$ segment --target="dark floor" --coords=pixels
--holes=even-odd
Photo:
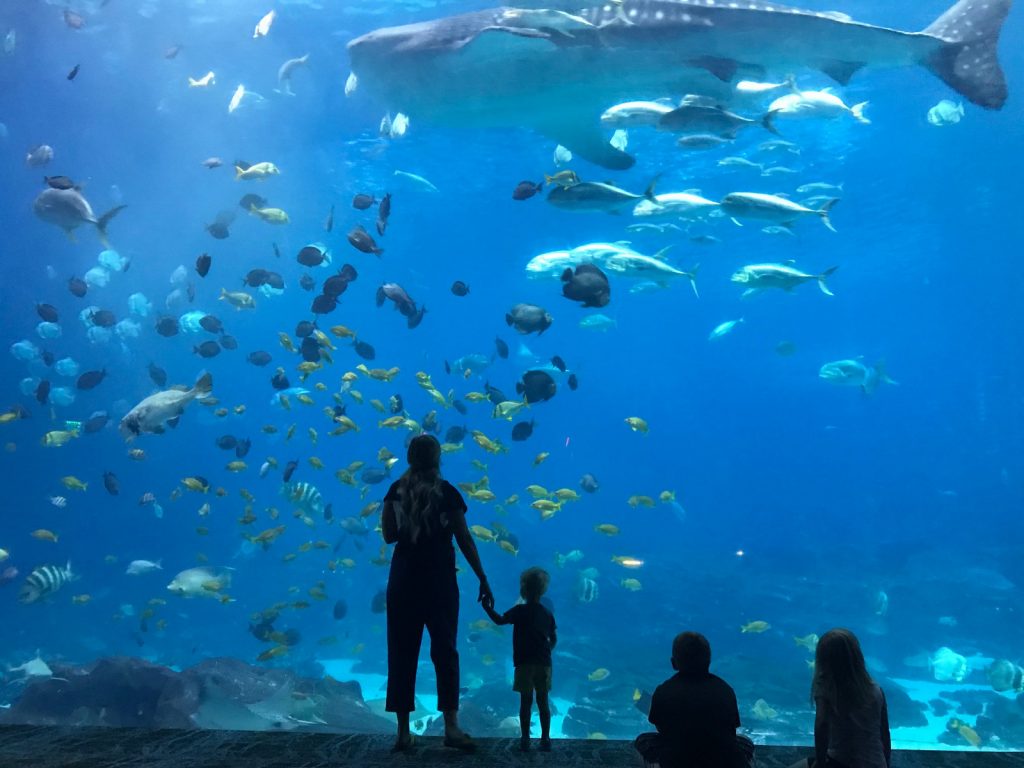
[[[639,766],[629,742],[557,740],[551,755],[537,752],[525,755],[518,751],[518,740],[482,739],[477,754],[464,754],[443,748],[439,739],[421,739],[413,753],[395,756],[390,754],[391,738],[382,736],[341,736],[310,734],[86,728],[0,726],[0,768],[338,768],[342,766],[456,766],[464,768],[521,764],[558,767]],[[896,752],[892,768],[938,768],[976,766],[980,768],[1024,768],[1024,753],[962,752]],[[807,754],[804,748],[758,747],[758,768],[785,768]]]

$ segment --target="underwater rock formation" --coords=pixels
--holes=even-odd
[[[300,677],[287,670],[258,668],[232,658],[209,659],[181,672],[136,658],[116,657],[101,659],[86,666],[53,665],[53,678],[31,680],[10,709],[0,713],[0,724],[56,725],[202,729],[289,730],[300,728],[313,731],[376,733],[390,732],[394,725],[372,713],[363,700],[358,683]]]

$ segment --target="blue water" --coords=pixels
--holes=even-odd
[[[751,155],[767,134],[749,132],[724,152],[682,156],[668,140],[639,128],[629,132],[638,164],[626,173],[570,162],[579,175],[639,192],[657,173],[659,192],[696,188],[713,200],[735,191],[776,192],[819,180],[845,184],[832,231],[805,220],[790,238],[716,219],[694,229],[722,241],[700,246],[683,235],[626,232],[631,217],[573,213],[509,197],[517,182],[552,172],[555,141],[520,129],[439,129],[413,116],[407,136],[379,138],[382,110],[365,95],[345,99],[346,41],[375,27],[424,19],[472,7],[281,4],[270,35],[253,41],[251,28],[270,7],[255,3],[114,3],[84,9],[86,28],[69,30],[58,6],[38,3],[0,11],[0,33],[16,29],[16,48],[0,62],[0,174],[4,272],[0,318],[5,347],[22,340],[110,375],[67,407],[40,405],[20,388],[25,377],[75,387],[37,362],[0,357],[0,403],[27,407],[32,417],[0,425],[4,503],[0,543],[21,575],[0,589],[5,618],[0,661],[18,665],[33,656],[79,663],[126,653],[178,668],[221,654],[254,662],[268,646],[246,631],[251,615],[279,602],[309,601],[312,607],[284,611],[277,627],[299,629],[303,641],[270,663],[317,676],[323,659],[355,659],[357,672],[384,672],[383,618],[370,604],[386,580],[377,535],[348,537],[337,522],[383,496],[387,482],[364,489],[341,485],[333,473],[356,459],[373,464],[382,445],[402,459],[406,430],[381,430],[369,400],[401,393],[414,420],[437,408],[413,378],[427,371],[441,393],[481,391],[485,380],[511,394],[519,375],[559,354],[580,380],[574,393],[559,374],[557,397],[523,412],[537,427],[527,443],[511,442],[511,423],[490,419],[490,405],[467,403],[469,416],[438,407],[442,430],[464,424],[510,446],[494,457],[471,443],[444,458],[444,475],[456,483],[489,478],[496,502],[470,504],[470,524],[510,529],[520,544],[517,556],[478,542],[500,609],[515,602],[519,571],[535,563],[548,568],[561,641],[555,660],[555,694],[563,701],[615,702],[629,711],[633,689],[649,690],[667,675],[671,638],[685,628],[708,635],[718,670],[737,688],[744,724],[767,743],[810,740],[809,654],[792,639],[844,625],[859,633],[874,674],[927,705],[934,676],[926,660],[942,646],[978,660],[967,677],[940,690],[979,685],[991,702],[985,659],[1019,659],[1024,488],[1024,402],[1017,246],[1024,232],[1017,208],[1024,28],[1018,12],[1005,25],[1000,52],[1012,97],[999,113],[970,106],[960,124],[937,128],[925,119],[930,106],[957,95],[922,69],[864,73],[840,92],[847,104],[868,100],[871,125],[813,121],[785,130],[803,154],[778,160],[801,173],[772,180],[714,164],[724,154]],[[322,410],[360,360],[345,340],[335,339],[334,363],[308,378],[315,406],[272,407],[269,379],[278,365],[298,384],[297,362],[277,341],[310,315],[302,274],[297,251],[319,240],[360,275],[322,327],[344,324],[377,349],[373,366],[402,369],[395,382],[356,381],[365,403],[341,396],[360,431],[333,438]],[[650,293],[629,293],[632,282],[612,276],[611,329],[604,333],[577,327],[587,312],[561,297],[557,279],[528,280],[523,267],[536,254],[591,242],[620,240],[649,255],[669,244],[668,260],[684,269],[699,263],[699,301],[684,282]],[[141,337],[90,345],[77,313],[90,304],[128,317],[128,296],[141,291],[163,315],[173,269],[185,265],[196,299],[165,314],[202,310],[220,317],[240,347],[205,361],[191,352],[209,333],[162,338],[143,317]],[[128,204],[109,226],[111,244],[132,266],[78,300],[65,281],[93,267],[102,248],[92,228],[81,227],[74,243],[31,213],[44,173],[72,175],[98,212]],[[170,383],[190,384],[203,369],[212,372],[217,406],[190,405],[177,428],[124,445],[115,422],[154,388],[145,370],[151,361],[166,369]],[[464,685],[471,676],[512,716],[518,705],[506,680],[511,635],[473,635],[475,583],[464,575],[461,640]],[[828,298],[812,285],[744,300],[728,277],[743,264],[791,260],[811,272],[838,265]],[[256,471],[268,457],[301,462],[294,479],[316,485],[333,506],[335,523],[303,526],[280,493],[280,467],[261,479]],[[234,568],[231,602],[175,598],[165,584],[200,561]],[[373,229],[373,212],[352,209],[353,193],[393,193],[393,210],[380,259],[352,250],[344,236],[357,223]],[[857,356],[884,363],[897,384],[868,395],[818,378],[823,363]],[[895,7],[871,0],[842,7],[858,19],[902,29],[920,29],[946,9],[942,0]],[[288,289],[240,313],[216,299],[256,266],[281,272]],[[43,602],[21,605],[16,590],[35,566],[69,562],[80,578]],[[594,473],[601,487],[542,523],[525,487],[576,488],[583,473]],[[556,319],[545,335],[519,337],[503,318],[518,301],[543,305]],[[400,282],[428,312],[417,329],[373,295],[383,281]],[[510,344],[513,354],[466,380],[444,374],[444,363],[474,352],[493,356],[496,335]],[[112,424],[57,449],[39,445],[44,433],[109,410]],[[263,195],[290,215],[290,224],[274,228],[235,207],[247,191]],[[214,440],[225,433],[252,439],[247,471],[231,474]],[[238,159],[275,162],[282,174],[264,183],[235,181],[229,166]],[[36,301],[57,306],[64,335],[50,342],[37,337]],[[294,74],[292,98],[274,92],[278,65],[307,52],[311,63]],[[905,733],[904,743],[941,747],[945,718],[929,714],[929,725]],[[203,229],[225,208],[238,212],[228,240],[215,240]],[[228,115],[227,103],[239,82],[265,98]],[[282,523],[287,531],[264,551],[241,538]],[[202,475],[225,494],[175,493],[191,475]],[[44,142],[57,154],[46,168],[27,168],[24,154]],[[132,559],[162,560],[163,572],[135,577],[123,573]],[[592,603],[578,600],[580,572],[587,568],[600,590]],[[716,324],[744,317],[744,324],[712,343],[707,337]],[[757,721],[749,710],[762,697],[781,715]],[[272,352],[272,365],[255,369],[244,357],[256,349]],[[242,527],[243,489],[253,493],[254,525]],[[611,561],[613,554],[642,558],[643,568],[629,572]],[[432,193],[393,173],[418,173],[439,188]],[[196,256],[214,257],[208,278],[193,273]],[[554,555],[579,549],[584,559],[558,568]],[[211,89],[186,87],[210,69],[217,74]],[[67,474],[90,484],[83,494],[60,485]],[[164,517],[137,502],[147,491],[158,498]],[[650,434],[633,434],[623,420],[645,418]],[[120,479],[119,496],[103,491],[107,470]],[[825,76],[807,72],[802,87],[826,87]],[[322,579],[329,597],[319,602],[306,592]],[[995,724],[1002,748],[1024,747]],[[638,493],[655,498],[654,508],[626,504]],[[740,633],[753,620],[771,625],[763,634]],[[331,572],[326,563],[345,556],[357,564]],[[56,544],[29,536],[37,528],[57,533]],[[466,298],[448,291],[454,279],[470,284]],[[341,622],[330,614],[339,598],[350,608]],[[600,686],[587,677],[600,667],[612,673]],[[614,538],[594,532],[604,522],[621,528]],[[315,539],[340,549],[299,551]],[[428,698],[433,680],[425,667],[419,687]],[[217,170],[200,165],[210,155],[226,160]],[[775,352],[783,340],[796,346],[791,357]],[[322,230],[332,204],[335,230]]]

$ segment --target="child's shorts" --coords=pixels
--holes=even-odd
[[[551,690],[552,676],[552,666],[529,664],[515,667],[513,690],[520,693],[532,693],[538,691],[547,692]]]

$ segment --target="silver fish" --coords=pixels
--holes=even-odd
[[[133,408],[122,418],[119,428],[121,435],[129,441],[142,434],[162,434],[165,430],[165,423],[174,426],[186,407],[197,397],[203,397],[212,392],[213,379],[211,373],[204,373],[191,389],[170,389],[159,392],[144,399]]]

